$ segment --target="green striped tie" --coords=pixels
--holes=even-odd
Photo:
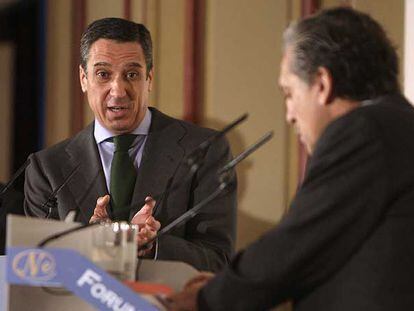
[[[110,189],[112,210],[114,214],[114,220],[128,220],[129,216],[129,207],[134,189],[137,174],[133,162],[128,153],[128,151],[136,136],[131,134],[126,134],[113,137],[115,148],[114,154],[111,165]]]

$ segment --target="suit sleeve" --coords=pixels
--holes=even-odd
[[[387,188],[388,190],[384,147],[374,126],[361,117],[344,117],[330,125],[324,133],[317,145],[304,182],[293,201],[289,211],[277,226],[245,250],[237,255],[231,264],[201,291],[198,298],[200,310],[263,310],[289,299],[295,299],[320,284],[344,265],[370,235],[379,223],[386,209]]]
[[[159,239],[158,252],[158,259],[167,258],[170,260],[179,260],[187,263],[200,270],[217,271],[229,262],[234,250],[236,226],[236,177],[234,174],[233,185],[221,195],[200,210],[200,212],[185,225],[185,238],[170,234],[163,236]],[[193,205],[188,207],[191,208],[216,190],[219,185],[217,174],[218,169],[220,168],[231,159],[230,149],[227,141],[224,138],[211,145],[205,157],[205,161],[203,165],[197,173],[192,182],[192,188],[189,194],[192,198]]]
[[[44,218],[48,217],[49,218],[59,219],[59,216],[56,209],[55,209],[50,212],[48,207],[44,207],[38,202],[47,202],[49,196],[53,190],[50,184],[45,172],[43,170],[40,162],[35,154],[31,154],[29,157],[30,161],[30,165],[26,168],[24,190],[25,194],[24,207],[25,214],[28,216]]]

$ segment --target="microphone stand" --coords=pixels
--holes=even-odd
[[[218,197],[228,186],[232,184],[232,182],[222,181],[216,189],[209,195],[193,207],[177,218],[159,231],[155,237],[150,241],[143,245],[142,250],[145,245],[148,245],[155,240],[160,236],[168,232],[172,229],[182,224],[197,215],[200,209]]]
[[[239,124],[246,120],[248,116],[248,113],[244,113],[243,115],[238,118],[218,132],[217,132],[204,141],[184,158],[184,162],[186,162],[189,167],[191,172],[194,172],[198,170],[208,148],[213,142],[224,135]]]
[[[59,192],[71,179],[78,169],[79,169],[80,165],[77,165],[73,170],[60,186],[53,191],[49,196],[46,201],[42,204],[41,209],[42,211],[45,208],[49,209],[46,215],[45,218],[48,219],[52,213],[53,209],[57,209],[58,205],[56,196]]]

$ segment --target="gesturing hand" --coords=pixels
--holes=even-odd
[[[138,249],[143,245],[149,241],[155,238],[156,235],[161,226],[160,222],[155,219],[152,215],[155,204],[156,203],[154,199],[150,197],[146,197],[145,201],[145,205],[135,214],[131,221],[132,224],[136,224],[139,226],[138,241]],[[153,251],[153,246],[152,243],[149,247],[144,250],[138,250],[138,256],[143,256],[148,254]]]

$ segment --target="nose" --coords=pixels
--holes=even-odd
[[[121,76],[116,76],[111,83],[111,86],[110,95],[114,97],[121,98],[126,96],[127,92],[127,84]]]
[[[294,117],[291,115],[287,113],[286,116],[286,122],[291,125],[294,125],[296,121]]]

